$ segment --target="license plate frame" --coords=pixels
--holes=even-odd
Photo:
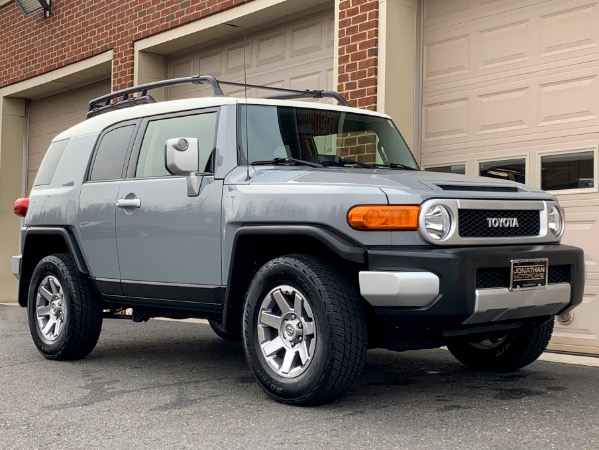
[[[509,291],[532,290],[543,289],[547,286],[548,278],[548,258],[537,258],[533,259],[523,259],[511,260],[510,277]]]

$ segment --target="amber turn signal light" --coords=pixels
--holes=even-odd
[[[418,230],[418,217],[420,210],[420,206],[408,205],[404,206],[396,205],[369,205],[367,206],[354,206],[348,212],[347,219],[350,226],[357,230],[390,230],[413,231]]]
[[[29,198],[19,198],[15,201],[13,210],[15,214],[20,217],[24,217],[26,216],[29,205]]]

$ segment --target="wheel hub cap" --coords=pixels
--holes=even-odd
[[[258,337],[262,354],[271,368],[279,375],[286,378],[291,378],[299,376],[305,371],[312,360],[316,346],[316,330],[313,313],[309,304],[299,290],[290,286],[278,286],[269,292],[262,301],[259,313],[258,330]]]
[[[286,341],[295,343],[300,342],[300,337],[303,338],[303,330],[301,322],[298,318],[294,320],[285,320],[282,322],[283,326],[280,334]]]
[[[47,342],[54,342],[60,335],[64,325],[66,314],[66,306],[64,302],[64,292],[59,280],[55,277],[50,275],[43,278],[38,286],[36,298],[36,319],[37,327],[43,340]]]

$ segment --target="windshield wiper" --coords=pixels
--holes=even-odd
[[[303,165],[311,167],[323,167],[321,164],[300,159],[292,158],[275,158],[271,160],[257,161],[253,161],[250,165]]]
[[[399,163],[391,163],[387,164],[374,164],[372,165],[378,168],[388,168],[395,169],[408,170],[419,171],[420,169],[409,166]]]
[[[361,167],[368,168],[372,169],[377,167],[375,165],[369,164],[354,160],[339,158],[341,159],[327,160],[320,162],[324,166],[333,166],[342,167],[346,165],[351,164],[357,165]]]

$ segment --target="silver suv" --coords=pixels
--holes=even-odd
[[[564,230],[564,215],[554,196],[514,182],[421,171],[392,120],[383,114],[351,108],[337,92],[283,90],[266,99],[231,98],[223,95],[220,82],[207,75],[154,83],[116,92],[91,101],[87,119],[56,137],[45,156],[29,198],[17,200],[14,211],[25,217],[21,237],[21,255],[13,257],[13,273],[20,279],[18,301],[27,308],[31,333],[38,350],[48,359],[61,360],[86,357],[97,343],[103,318],[128,312],[139,323],[154,317],[205,318],[220,337],[242,341],[247,360],[262,390],[279,402],[300,405],[324,403],[344,393],[360,373],[368,347],[400,351],[445,346],[462,363],[475,370],[512,371],[534,362],[545,349],[552,335],[554,315],[569,311],[581,302],[584,285],[583,251],[559,243]],[[206,84],[215,91],[212,97],[155,103],[147,91],[183,83]],[[340,105],[294,99],[330,97]]]

